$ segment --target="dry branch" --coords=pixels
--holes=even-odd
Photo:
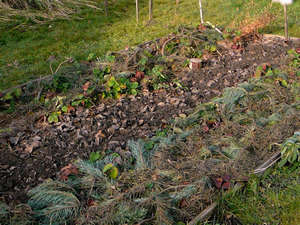
[[[161,55],[164,56],[165,56],[164,52],[165,48],[168,43],[176,38],[176,36],[171,38],[170,38],[164,42],[161,50]]]

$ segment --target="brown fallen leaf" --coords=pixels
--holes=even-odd
[[[68,164],[67,166],[63,167],[60,171],[59,178],[60,180],[64,180],[64,181],[68,180],[68,176],[71,175],[77,175],[79,172],[77,168],[77,167],[72,164]]]
[[[87,91],[91,83],[89,81],[85,83],[82,87],[82,88],[84,91],[85,93]]]
[[[28,143],[24,145],[27,147],[25,147],[24,152],[29,154],[32,153],[33,150],[37,148],[41,145],[41,141],[40,143],[41,138],[39,136],[35,136],[29,144]]]
[[[95,144],[98,145],[100,144],[100,138],[105,138],[106,137],[105,134],[103,134],[102,130],[100,130],[96,133],[95,138]]]

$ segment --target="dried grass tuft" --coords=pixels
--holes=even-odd
[[[26,0],[25,1],[19,0],[0,0],[0,22],[18,21],[22,18],[33,22],[38,24],[43,23],[46,21],[52,20],[60,18],[61,19],[67,19],[73,14],[78,11],[82,6],[91,8],[98,9],[95,1],[83,0],[61,0],[57,1],[45,0],[32,0],[34,1]]]

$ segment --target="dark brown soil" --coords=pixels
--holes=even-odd
[[[88,158],[91,152],[112,150],[121,154],[125,154],[127,140],[132,139],[150,137],[154,135],[156,131],[165,127],[172,118],[189,114],[197,104],[208,101],[212,98],[219,95],[225,87],[233,86],[247,80],[252,77],[258,65],[269,63],[277,68],[283,65],[287,57],[286,52],[293,47],[299,47],[299,44],[291,43],[287,44],[281,39],[273,39],[251,42],[241,51],[220,46],[219,53],[204,62],[203,67],[199,72],[191,72],[187,70],[179,74],[178,77],[187,89],[183,90],[172,88],[152,92],[145,90],[135,97],[122,98],[118,101],[104,102],[88,109],[78,107],[74,113],[63,115],[61,122],[53,125],[36,120],[34,115],[28,115],[26,119],[12,120],[9,131],[0,133],[0,196],[4,196],[6,201],[17,200],[23,202],[26,198],[25,192],[45,179],[55,177],[60,169],[76,158]],[[0,123],[5,121],[9,118],[0,119]]]

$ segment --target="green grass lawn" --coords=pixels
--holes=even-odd
[[[140,23],[137,27],[135,20],[135,1],[123,0],[119,0],[111,3],[108,18],[104,15],[103,11],[91,9],[82,9],[81,12],[69,20],[61,20],[53,21],[43,25],[34,25],[29,27],[14,29],[11,23],[0,24],[0,91],[24,82],[30,79],[50,74],[49,61],[46,60],[51,56],[55,56],[57,65],[67,57],[71,57],[77,60],[85,60],[90,53],[100,56],[110,50],[114,51],[165,35],[175,30],[178,25],[183,24],[189,24],[194,25],[199,24],[199,12],[197,0],[185,1],[181,0],[177,11],[174,0],[162,0],[154,1],[154,20],[149,25],[147,19],[148,3],[146,0],[142,0],[140,4]],[[264,10],[268,9],[276,17],[275,21],[263,30],[263,32],[281,34],[283,34],[283,24],[282,7],[278,4],[271,4],[271,0],[217,0],[213,1],[203,0],[204,15],[204,19],[214,24],[226,27],[238,28],[241,21],[256,15],[262,14]],[[290,34],[293,36],[300,36],[300,15],[295,12],[300,12],[300,2],[298,1],[289,8],[290,24]]]
[[[286,167],[279,169],[269,169],[262,178],[254,177],[250,180],[245,190],[237,193],[232,192],[225,197],[222,205],[221,210],[225,211],[226,215],[234,215],[244,224],[260,224],[285,225],[300,224],[300,183],[299,176],[300,168],[296,162],[293,169]]]

